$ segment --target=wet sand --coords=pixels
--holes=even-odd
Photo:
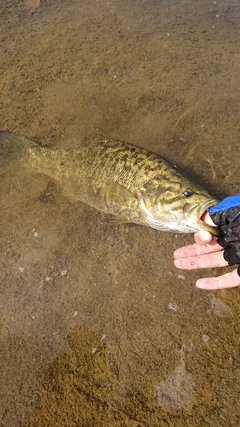
[[[27,426],[172,427],[237,426],[240,422],[240,362],[239,329],[240,302],[239,289],[210,292],[195,289],[195,280],[200,277],[222,274],[227,268],[192,272],[176,270],[173,265],[173,250],[194,240],[191,235],[176,235],[138,226],[112,224],[99,212],[85,205],[69,201],[55,182],[43,175],[24,170],[16,159],[7,159],[0,165],[1,199],[0,228],[1,343],[0,386],[1,393],[0,420],[3,427]],[[178,166],[219,198],[239,192],[239,112],[240,78],[239,71],[240,43],[239,38],[240,14],[238,1],[122,1],[51,1],[29,0],[19,2],[1,0],[0,5],[1,38],[0,75],[0,128],[21,134],[51,146],[76,148],[82,141],[105,137],[126,141],[154,151]]]

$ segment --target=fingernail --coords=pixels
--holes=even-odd
[[[201,232],[200,236],[202,241],[206,241],[207,242],[209,241],[211,237],[209,232],[207,231],[201,231]]]

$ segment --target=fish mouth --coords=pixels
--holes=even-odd
[[[196,221],[199,226],[199,230],[204,230],[209,232],[214,235],[218,235],[219,234],[219,230],[215,227],[213,227],[205,223],[202,219],[203,214],[205,213],[207,209],[215,205],[219,202],[217,199],[212,199],[200,205],[198,204],[193,205],[188,211],[187,213],[187,217],[191,211],[195,210],[195,213],[197,213],[197,217],[198,217],[197,221]]]

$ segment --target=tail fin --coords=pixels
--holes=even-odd
[[[16,161],[20,163],[26,163],[27,165],[28,159],[28,151],[30,147],[37,147],[38,145],[37,143],[25,137],[6,131],[0,131],[0,168],[5,167]]]

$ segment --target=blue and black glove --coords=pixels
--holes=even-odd
[[[224,251],[223,256],[230,266],[237,264],[240,264],[240,194],[236,194],[238,195],[228,197],[216,205],[208,209],[208,212],[212,220],[217,226],[221,233],[218,236],[218,243],[223,247]],[[240,267],[238,267],[238,273],[240,276]]]

